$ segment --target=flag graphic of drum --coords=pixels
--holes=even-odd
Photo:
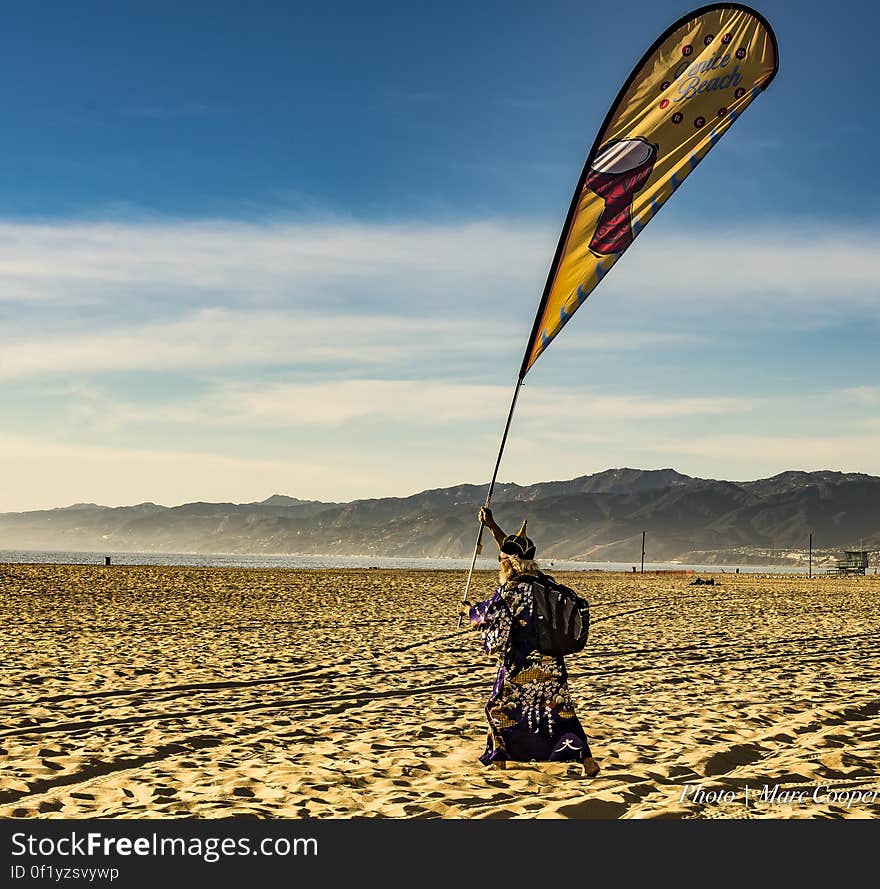
[[[612,140],[600,148],[591,166],[585,185],[606,202],[589,245],[594,253],[604,255],[622,252],[633,242],[631,213],[634,196],[647,182],[651,175],[658,153],[658,146],[640,137],[634,139]]]

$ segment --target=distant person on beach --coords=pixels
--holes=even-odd
[[[511,761],[575,761],[583,763],[585,777],[598,775],[599,766],[593,758],[586,735],[576,715],[567,680],[568,676],[563,658],[542,654],[538,649],[531,585],[542,577],[535,561],[535,545],[526,535],[526,522],[516,535],[506,536],[487,507],[479,512],[480,521],[489,529],[499,546],[499,584],[491,597],[473,605],[463,601],[459,609],[481,633],[484,650],[499,657],[499,669],[485,710],[489,725],[486,749],[479,759],[486,765]]]

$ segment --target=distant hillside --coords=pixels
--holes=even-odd
[[[597,474],[524,486],[504,482],[496,487],[493,509],[501,525],[513,532],[525,516],[542,558],[638,561],[643,530],[648,534],[648,560],[755,563],[786,560],[788,550],[803,550],[812,531],[817,552],[857,547],[880,550],[880,478],[857,473],[791,471],[757,481],[733,482],[693,478],[671,470],[612,469]],[[464,557],[472,553],[478,508],[485,495],[485,486],[462,485],[396,498],[365,499],[346,503],[307,501],[277,494],[259,503],[193,503],[169,508],[150,503],[114,508],[85,503],[53,510],[0,514],[0,549],[258,553],[306,553],[427,557]]]

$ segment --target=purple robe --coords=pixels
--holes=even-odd
[[[480,759],[486,766],[495,761],[580,761],[592,755],[585,733],[576,715],[567,682],[568,675],[563,658],[545,655],[538,651],[531,578],[522,576],[498,587],[490,598],[471,607],[469,613],[470,621],[480,629],[485,652],[499,656],[499,669],[485,710],[489,725],[487,747]]]

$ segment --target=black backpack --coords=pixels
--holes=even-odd
[[[551,577],[539,572],[537,581],[533,582],[532,586],[538,645],[538,650],[543,654],[562,656],[575,653],[582,650],[587,643],[590,621],[589,604],[572,589],[556,581]]]

